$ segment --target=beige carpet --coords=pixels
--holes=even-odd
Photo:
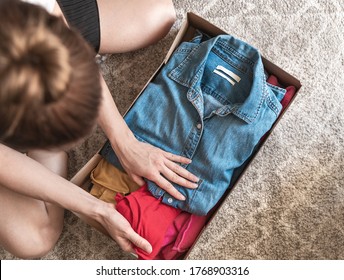
[[[190,259],[344,259],[344,97],[344,2],[340,0],[296,0],[292,1],[254,0],[212,0],[208,1],[184,0],[175,2],[178,15],[177,22],[167,37],[156,45],[130,54],[109,56],[102,65],[104,74],[122,114],[161,62],[174,38],[187,11],[193,11],[228,32],[258,47],[264,56],[301,80],[303,87],[295,101],[280,122],[245,174],[200,238],[189,256]],[[45,259],[131,259],[132,257],[121,252],[116,244],[67,212],[64,231],[56,247]],[[82,145],[70,152],[70,176],[82,167],[104,142],[104,135],[99,130]],[[1,259],[13,259],[12,255],[0,248]]]

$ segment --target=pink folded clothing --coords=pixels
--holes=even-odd
[[[139,248],[134,248],[137,254],[139,259],[155,259],[161,248],[164,239],[165,233],[169,227],[181,212],[180,210],[160,202],[162,201],[152,196],[152,195],[148,190],[146,184],[137,190],[126,196],[119,194],[117,194],[115,198],[117,203],[116,207],[117,211],[123,215],[129,222],[134,230],[141,236],[151,243],[153,250],[151,254],[148,254]]]
[[[190,249],[202,229],[207,221],[210,215],[204,216],[199,216],[185,212],[181,212],[176,218],[173,222],[168,228],[165,235],[161,249],[159,253],[156,257],[156,259],[161,259],[168,260],[177,259]]]

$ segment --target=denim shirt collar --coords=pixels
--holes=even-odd
[[[248,123],[253,123],[259,114],[261,108],[265,97],[268,93],[267,84],[265,78],[264,69],[261,56],[257,49],[238,39],[229,35],[222,35],[209,39],[204,36],[206,35],[199,33],[188,46],[191,50],[185,59],[169,73],[169,77],[181,84],[189,88],[188,97],[189,100],[194,99],[196,94],[200,92],[200,90],[197,85],[203,74],[205,65],[209,54],[212,50],[220,47],[223,50],[233,53],[238,56],[250,66],[252,73],[260,73],[252,76],[252,85],[250,93],[244,102],[240,104],[236,104],[230,108],[223,108],[224,115],[231,113]]]

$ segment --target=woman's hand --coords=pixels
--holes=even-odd
[[[117,149],[116,153],[123,167],[131,178],[139,185],[143,185],[144,183],[143,177],[154,182],[161,188],[179,200],[185,200],[184,196],[174,188],[170,181],[187,188],[196,188],[199,179],[194,175],[178,164],[178,163],[187,164],[191,163],[191,160],[187,158],[169,153],[149,144],[138,141],[136,138],[132,138],[129,142],[126,142],[125,146],[120,150]]]
[[[100,210],[100,214],[97,219],[107,231],[110,235],[125,252],[135,252],[132,245],[134,245],[148,253],[148,254],[152,252],[152,248],[149,242],[136,233],[132,228],[129,223],[119,212],[115,210],[115,206],[110,203],[104,203]]]
[[[140,142],[136,139],[120,114],[104,80],[101,79],[103,91],[103,99],[98,120],[100,125],[110,141],[113,149],[118,157],[123,167],[135,182],[140,185],[144,184],[143,177],[156,183],[160,187],[176,198],[181,200],[185,199],[183,195],[177,191],[169,181],[188,188],[197,188],[198,178],[179,165],[177,163],[187,164],[192,161],[184,157],[178,156],[167,152],[148,144]]]

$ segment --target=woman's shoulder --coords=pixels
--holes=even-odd
[[[46,9],[49,13],[51,13],[53,12],[56,1],[57,0],[23,0],[21,1],[27,2],[41,6]]]

